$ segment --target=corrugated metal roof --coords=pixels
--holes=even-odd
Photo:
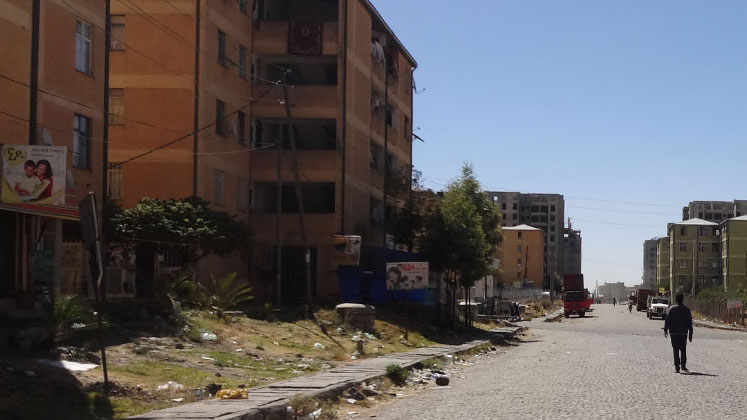
[[[747,215],[743,215],[743,216],[736,217],[728,219],[728,220],[737,221],[747,221]]]
[[[715,226],[718,224],[716,223],[697,218],[693,218],[688,220],[680,222],[672,223],[675,225],[692,225],[711,226]]]
[[[503,227],[503,230],[518,230],[533,231],[537,231],[541,230],[541,229],[524,224],[520,225],[511,227]]]

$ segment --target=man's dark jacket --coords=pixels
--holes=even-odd
[[[690,309],[683,305],[675,305],[670,308],[665,321],[664,331],[672,335],[685,335],[693,333],[692,316]]]

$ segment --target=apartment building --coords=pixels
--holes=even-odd
[[[543,287],[550,287],[550,278],[556,274],[563,275],[564,201],[563,196],[558,194],[528,194],[517,192],[488,192],[489,197],[499,206],[503,214],[503,227],[508,227],[526,224],[541,229],[544,235],[543,256]]]
[[[497,249],[500,270],[504,287],[525,287],[528,283],[541,287],[544,277],[543,265],[544,261],[544,234],[542,230],[528,225],[503,227],[503,237]]]
[[[668,224],[668,237],[670,245],[670,262],[669,267],[670,291],[675,292],[696,293],[701,290],[721,284],[721,238],[719,226],[715,223],[696,218],[681,222]]]
[[[657,289],[657,260],[658,242],[659,238],[653,238],[644,241],[643,248],[643,287],[647,289]]]
[[[669,237],[657,238],[656,267],[656,279],[657,289],[662,288],[669,290],[670,286],[669,269],[670,260]]]
[[[683,221],[693,218],[697,218],[716,223],[719,223],[730,218],[737,217],[747,214],[747,200],[735,200],[731,201],[693,201],[683,208]]]
[[[729,292],[738,292],[747,289],[747,215],[724,220],[721,224],[721,263],[723,280],[725,290]]]
[[[78,0],[32,2],[13,0],[1,0],[0,5],[0,56],[0,143],[13,152],[15,161],[4,155],[3,193],[0,202],[0,309],[19,307],[30,309],[35,306],[37,293],[58,292],[68,294],[86,294],[86,273],[80,237],[78,202],[91,190],[100,198],[102,194],[104,124],[105,4]],[[26,190],[21,180],[11,181],[14,172],[20,173],[27,170],[28,182],[41,182],[27,189],[39,190],[38,194]]]
[[[618,282],[614,283],[605,283],[598,286],[598,293],[602,299],[606,302],[611,302],[613,298],[619,303],[620,303],[628,299],[629,293],[628,289],[623,282]]]
[[[173,198],[197,195],[211,202],[213,206],[249,223],[253,231],[253,255],[249,261],[207,261],[201,271],[238,271],[252,278],[258,298],[272,298],[276,269],[276,247],[280,245],[282,301],[289,302],[305,297],[305,245],[309,246],[313,294],[324,299],[337,295],[336,266],[332,265],[331,247],[334,234],[360,234],[367,243],[384,246],[386,222],[390,210],[385,187],[400,171],[411,168],[412,73],[417,63],[368,0],[267,0],[228,2],[198,2],[190,6],[153,0],[112,2],[113,37],[118,43],[111,55],[111,108],[119,118],[111,127],[109,194],[125,206],[134,205],[142,196]]]
[[[580,230],[574,230],[569,222],[569,227],[564,228],[563,243],[563,249],[562,253],[563,257],[563,273],[582,273],[582,239]]]

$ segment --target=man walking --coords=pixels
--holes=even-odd
[[[617,298],[613,297],[613,302],[612,300],[613,305],[613,309],[616,305],[616,299]]]
[[[676,296],[677,305],[671,307],[665,320],[664,335],[671,334],[671,343],[673,348],[675,369],[678,374],[681,368],[684,373],[690,373],[686,366],[687,361],[686,352],[687,339],[692,342],[693,329],[692,322],[692,315],[690,309],[683,304],[684,299],[683,294],[679,293]]]

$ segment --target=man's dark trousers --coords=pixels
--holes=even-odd
[[[679,370],[680,366],[684,368],[686,367],[687,358],[686,355],[687,335],[679,335],[671,334],[671,343],[673,348],[674,358],[674,364],[676,369]]]

